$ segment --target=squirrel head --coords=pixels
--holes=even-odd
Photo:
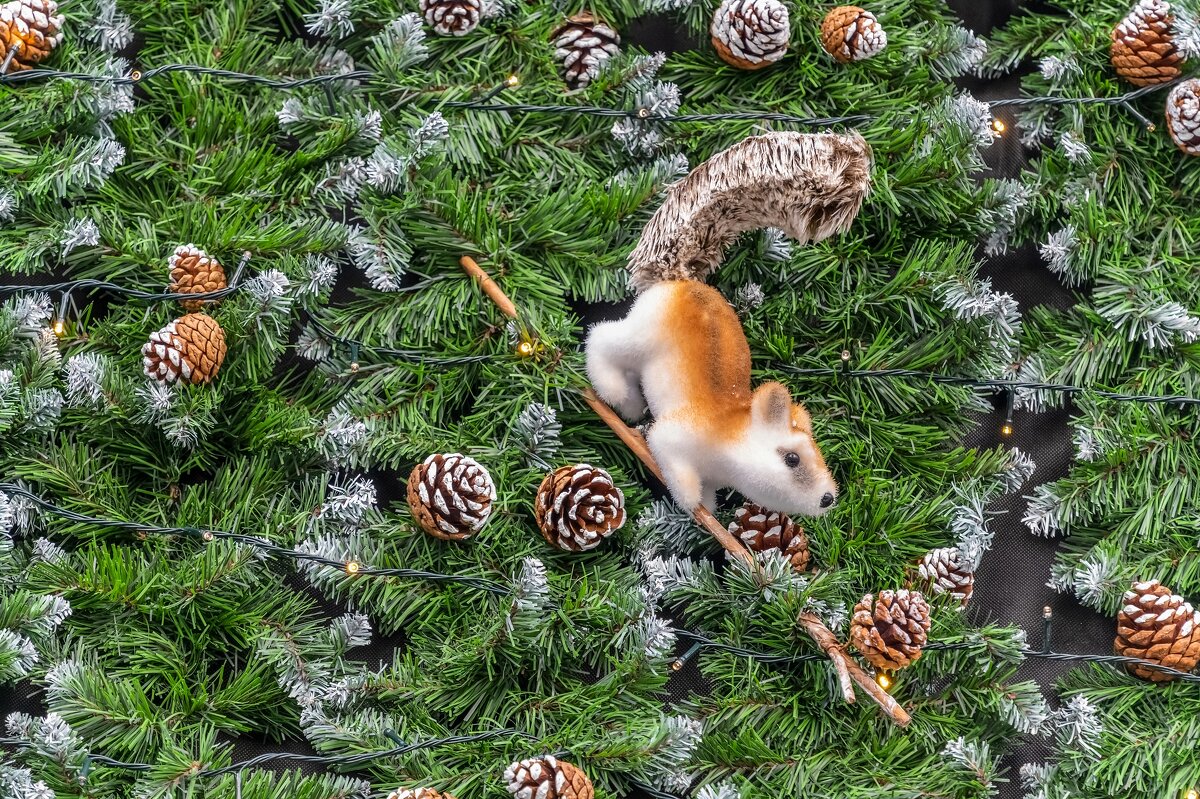
[[[768,382],[759,386],[753,393],[750,422],[746,438],[746,454],[753,463],[745,475],[746,485],[737,487],[746,498],[766,508],[788,514],[815,516],[823,515],[835,504],[838,489],[813,435],[811,418],[803,405],[794,403],[787,388],[776,382]]]

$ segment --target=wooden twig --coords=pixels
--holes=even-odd
[[[849,655],[833,634],[814,613],[804,612],[798,616],[798,622],[830,659],[838,675],[843,696],[849,704],[856,701],[851,682],[855,683],[880,705],[891,718],[903,727],[911,722],[909,714],[866,673]],[[665,483],[662,473],[641,434],[626,424],[590,387],[583,392],[585,401],[660,481]],[[695,520],[710,533],[730,555],[743,561],[756,573],[761,573],[761,568],[748,549],[717,520],[710,510],[701,505],[694,512]],[[469,256],[462,256],[460,262],[465,271],[477,281],[485,293],[505,315],[515,319],[518,315],[516,307],[479,265]]]
[[[798,617],[797,621],[831,659],[838,670],[842,683],[843,694],[852,693],[843,672],[883,708],[894,721],[902,726],[907,726],[911,720],[910,715],[854,661],[849,656],[833,634],[816,615],[809,612],[802,612]]]
[[[641,434],[627,425],[592,389],[588,388],[584,392],[584,399],[601,418],[662,483],[666,484],[663,476]],[[694,512],[694,519],[711,534],[729,554],[742,560],[754,570],[758,571],[758,564],[744,545],[723,526],[719,522],[710,510],[701,505]]]
[[[504,293],[497,284],[478,264],[474,259],[469,256],[465,255],[460,258],[460,264],[463,268],[478,284],[491,301],[509,318],[516,319],[518,315],[515,304]]]

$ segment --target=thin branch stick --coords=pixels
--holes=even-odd
[[[797,619],[799,623],[818,645],[833,661],[836,668],[840,662],[839,677],[843,668],[857,685],[875,700],[892,719],[901,726],[907,726],[911,720],[910,715],[859,666],[849,656],[833,634],[821,621],[817,616],[809,612],[802,612]],[[847,691],[848,687],[843,678],[842,686],[844,695]]]
[[[611,408],[600,399],[593,389],[589,388],[584,391],[584,399],[601,418],[661,482],[665,483],[664,478],[641,434],[627,425]],[[694,519],[715,538],[729,554],[743,560],[754,570],[758,571],[758,565],[751,554],[737,538],[727,531],[708,509],[701,505],[694,512]]]
[[[469,256],[465,255],[460,258],[460,264],[469,275],[474,278],[488,298],[509,318],[516,319],[518,314],[515,304],[504,293],[493,279]]]

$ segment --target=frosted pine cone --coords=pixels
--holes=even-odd
[[[738,538],[751,550],[757,552],[776,551],[790,560],[795,571],[803,571],[807,568],[810,557],[808,541],[803,529],[795,524],[788,515],[773,511],[769,511],[751,502],[747,502],[735,511],[733,520],[728,527],[729,532]]]
[[[604,23],[598,21],[589,13],[585,11],[570,18],[566,23],[551,34],[555,61],[559,64],[564,80],[570,89],[584,88],[597,76],[605,63],[619,52],[620,37],[616,30]]]
[[[948,594],[965,605],[973,592],[974,574],[970,564],[964,562],[957,547],[947,547],[933,550],[926,554],[918,564],[918,572],[921,579],[930,586],[932,591],[937,594]]]
[[[535,502],[535,516],[542,535],[553,546],[566,551],[585,551],[594,548],[623,525],[626,517],[623,492],[615,485],[608,471],[586,464],[578,464],[573,466],[564,466],[547,475],[539,486]]]
[[[822,22],[821,31],[821,39],[824,49],[839,62],[844,63],[864,60],[877,54],[885,48],[887,43],[886,33],[874,15],[862,8],[855,6],[839,6],[829,11]]]
[[[170,270],[169,293],[206,293],[226,288],[227,284],[225,273],[219,262],[191,244],[179,246],[170,257],[168,263]],[[206,302],[202,300],[184,300],[180,302],[188,311],[198,311]]]
[[[9,65],[9,71],[20,71],[29,69],[34,65],[46,59],[63,40],[62,28],[65,20],[63,15],[59,14],[56,0],[11,0],[0,6],[0,59],[15,45],[17,49]]]
[[[544,756],[515,762],[506,769],[504,776],[509,792],[517,799],[593,799],[594,791],[591,781],[583,771],[575,766],[551,756]]]
[[[482,10],[482,0],[419,0],[419,7],[426,23],[432,27],[437,34],[445,36],[464,36],[473,31],[480,22]]]
[[[753,70],[764,68],[781,59],[786,54],[790,33],[788,9],[780,0],[723,0],[714,15],[710,28],[712,43],[718,54],[725,62],[742,69]]]
[[[1174,20],[1169,3],[1162,0],[1140,0],[1132,10],[1113,30],[1111,36],[1110,58],[1117,74],[1136,86],[1157,85],[1178,78],[1183,55],[1175,45],[1173,27]]]
[[[421,528],[434,537],[446,540],[463,540],[478,532],[489,520],[496,497],[496,488],[488,471],[474,459],[457,453],[431,455],[411,471],[407,485],[407,498],[410,509]]]
[[[217,375],[226,353],[226,344],[223,330],[212,317],[201,313],[190,313],[175,320],[160,330],[151,334],[149,341],[142,348],[144,370],[147,375],[162,382],[173,383],[180,380],[193,384],[208,383]]]
[[[1124,605],[1117,615],[1117,635],[1114,645],[1115,652],[1119,655],[1151,661],[1181,671],[1192,671],[1200,660],[1200,614],[1188,603],[1155,580],[1135,583],[1123,598]],[[1145,666],[1131,665],[1128,669],[1138,677],[1155,682],[1173,681],[1174,676]]]
[[[456,799],[452,794],[439,792],[433,789],[425,787],[417,788],[399,788],[393,791],[388,795],[387,799]]]
[[[897,591],[885,590],[880,593],[877,602],[872,594],[868,594],[855,606],[851,624],[851,639],[854,645],[875,668],[891,670],[903,668],[919,658],[931,624],[929,607],[921,593],[902,589]]]
[[[1166,102],[1166,118],[1168,130],[1173,140],[1182,151],[1189,155],[1200,156],[1200,79],[1189,79],[1173,87]]]

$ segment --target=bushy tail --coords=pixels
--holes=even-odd
[[[745,139],[701,164],[670,189],[664,202],[648,222],[628,261],[634,289],[641,291],[662,280],[703,279],[720,265],[726,248],[741,232],[775,226],[802,244],[818,241],[849,229],[868,191],[871,156],[869,146],[859,134],[807,134],[776,132]]]

